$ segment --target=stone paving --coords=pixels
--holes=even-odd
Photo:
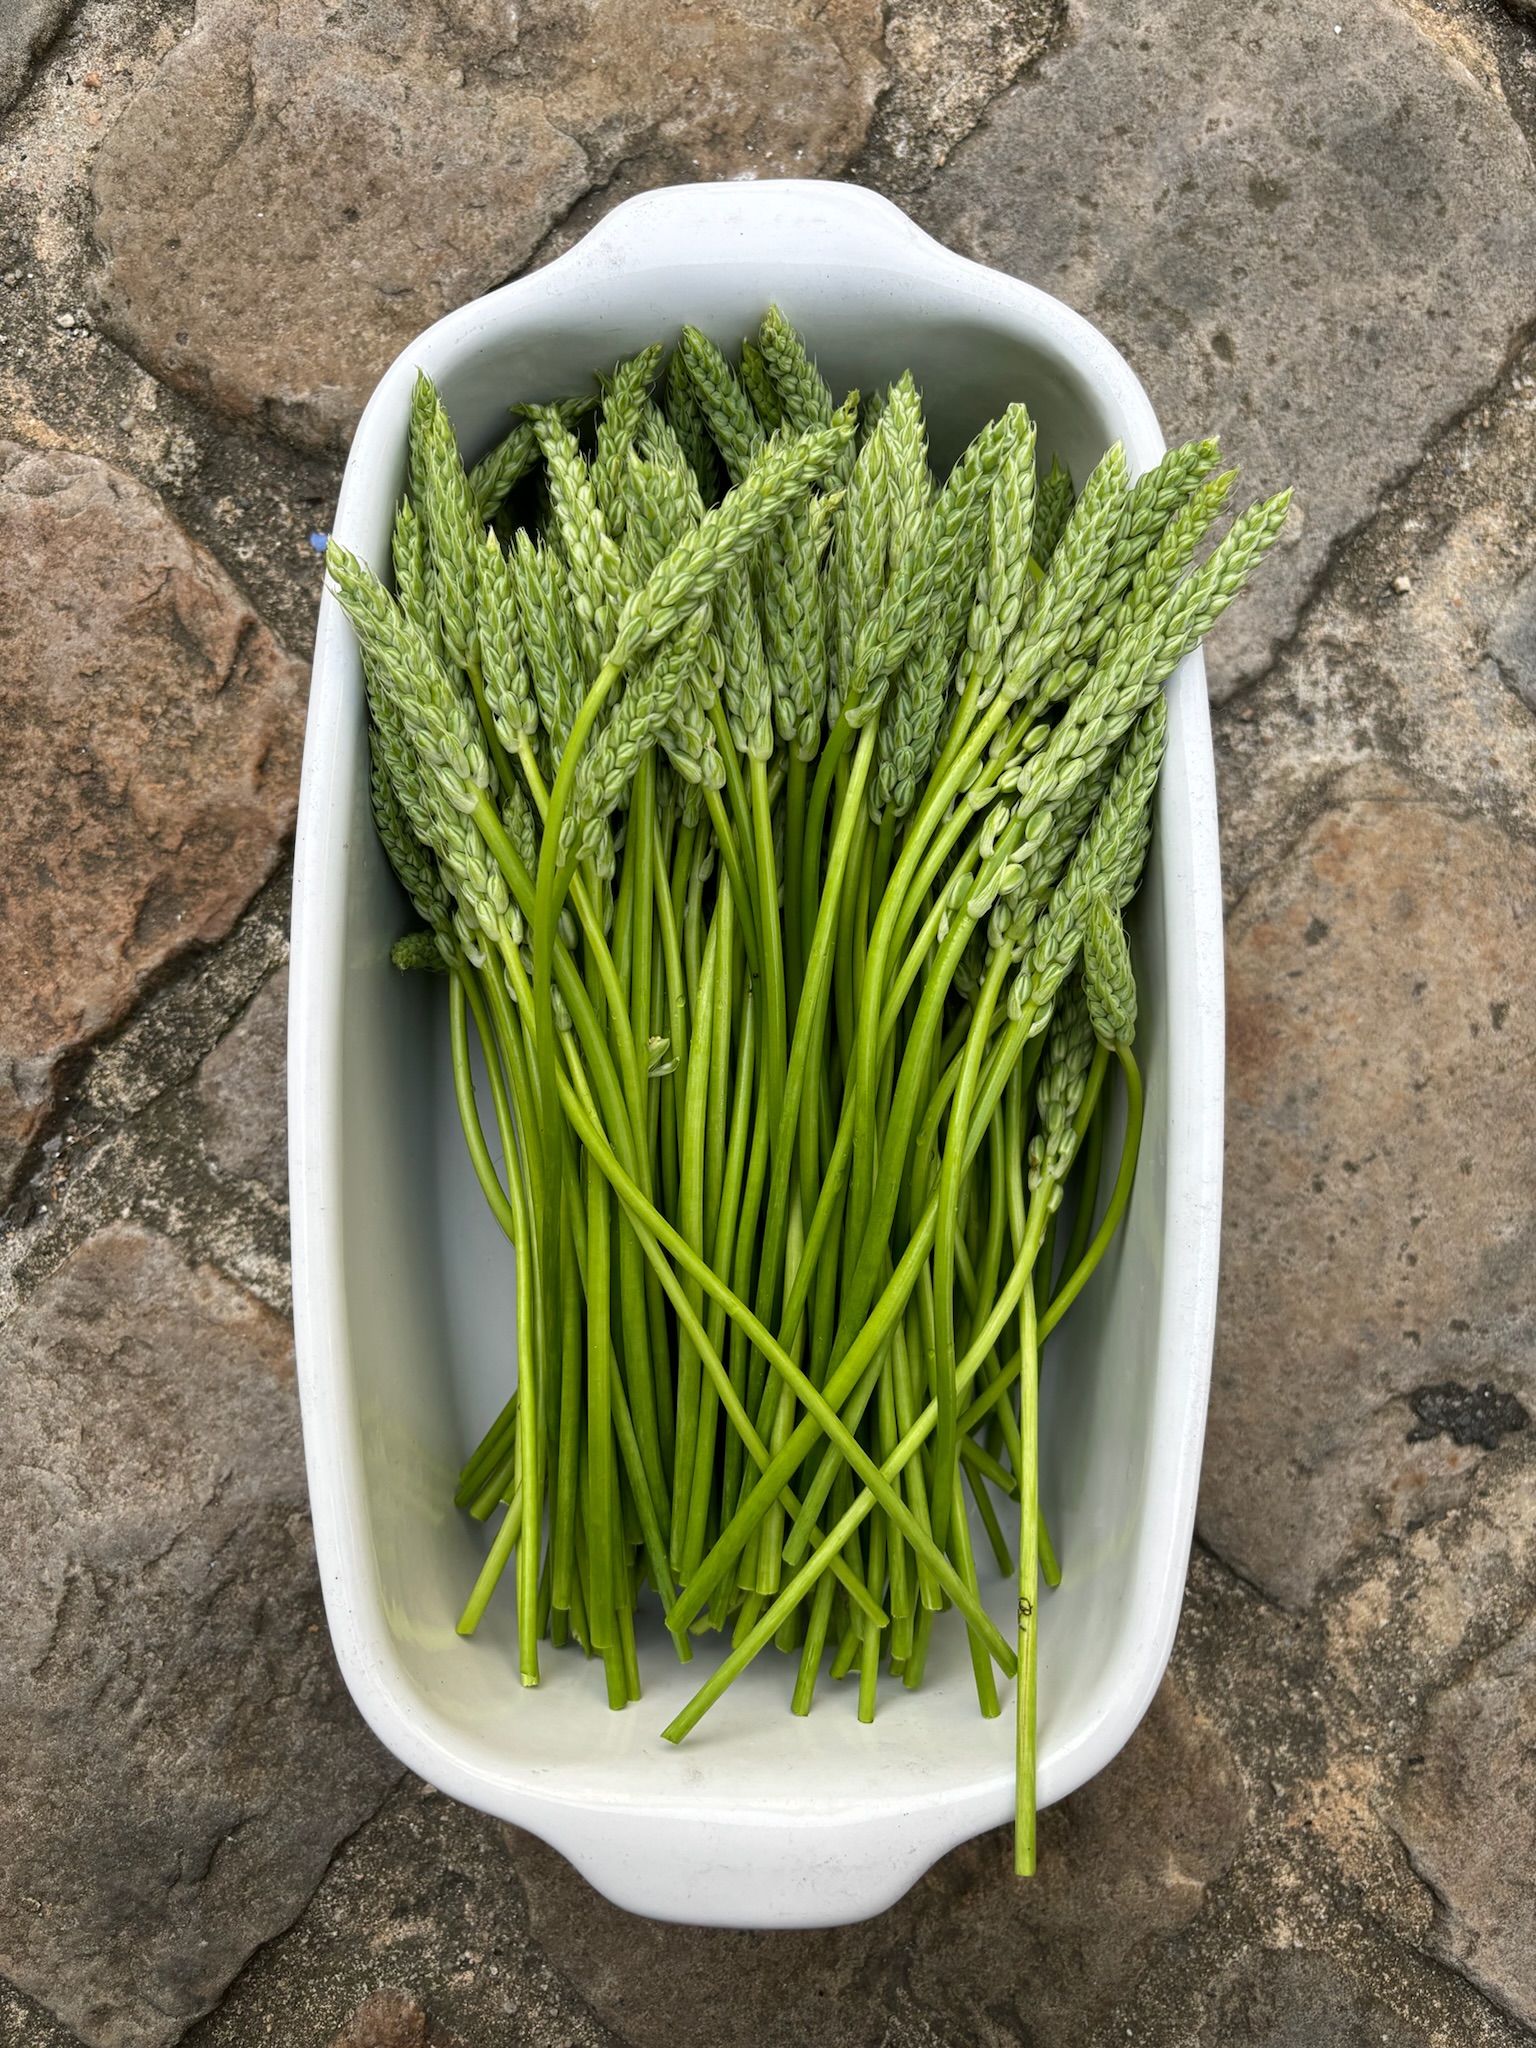
[[[500,2044],[1260,2048],[1514,2044],[1536,2038],[1536,1142],[1536,21],[1529,0],[960,0],[642,0],[634,7],[397,0],[9,0],[0,11],[0,699],[0,1402],[0,2041],[18,2048],[500,2048]],[[1004,1833],[957,1850],[877,1922],[806,1935],[652,1927],[608,1907],[548,1849],[405,1778],[359,1723],[330,1660],[309,1545],[288,1325],[282,1076],[288,870],[307,654],[341,452],[377,371],[430,318],[562,249],[622,196],[671,179],[844,175],[892,194],[948,244],[1059,292],[1125,347],[1173,433],[1216,428],[1253,487],[1298,486],[1286,549],[1210,648],[1229,914],[1230,1116],[1222,1298],[1198,1539],[1171,1673],[1122,1758],[1042,1822],[1042,1877],[1017,1887]]]

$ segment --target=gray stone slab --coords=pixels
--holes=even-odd
[[[340,1850],[298,1923],[257,1955],[215,2012],[189,2030],[187,2048],[492,2048],[629,2048],[598,2020],[529,1936],[528,1917],[504,1832],[498,1824],[408,1779]]]
[[[1418,1896],[1396,1915],[1420,1949],[1448,1964],[1527,2029],[1536,2021],[1536,1983],[1531,1970],[1536,1894],[1531,1878],[1535,1802],[1528,1714],[1536,1639],[1536,1441],[1529,1429],[1507,1438],[1499,1454],[1483,1459],[1463,1497],[1375,1544],[1346,1567],[1323,1600],[1307,1678],[1329,1724],[1326,1768],[1310,1802],[1309,1824],[1334,1847],[1345,1872],[1362,1876],[1376,1918],[1381,1895],[1411,1870]]]
[[[33,64],[57,34],[76,0],[8,0],[0,17],[0,113],[9,107],[23,89]]]
[[[982,116],[989,103],[1047,49],[1066,21],[1065,0],[968,0],[960,7],[947,0],[887,0],[885,46],[893,75],[879,99],[868,144],[854,168],[856,178],[906,204]]]
[[[9,1322],[0,1338],[0,1397],[7,1419],[7,1510],[0,1522],[0,1703],[8,1756],[0,1791],[0,1971],[97,2048],[165,2048],[218,1999],[252,1951],[292,1921],[319,1881],[335,1847],[373,1810],[399,1772],[355,1715],[332,1660],[315,1585],[288,1325],[211,1269],[192,1267],[166,1238],[121,1224],[90,1238]]]
[[[1404,1776],[1392,1820],[1420,1877],[1431,1886],[1440,1905],[1431,1945],[1527,2027],[1536,2028],[1536,1745],[1532,1742],[1531,1711],[1536,1685],[1536,1623],[1535,1619],[1436,1697],[1426,1717],[1418,1768]]]
[[[265,982],[240,1018],[203,1063],[197,1085],[206,1120],[205,1145],[217,1169],[238,1178],[259,1180],[280,1202],[287,1198],[286,1042],[288,972],[285,965]]]
[[[1199,2036],[1199,2048],[1301,2048],[1377,2048],[1386,2041],[1394,2048],[1435,2048],[1436,2032],[1403,2023],[1402,2016],[1357,1983],[1328,1956],[1302,1951],[1262,1950],[1233,1964],[1210,1989],[1209,2017]]]
[[[1263,672],[1338,540],[1364,519],[1438,426],[1493,383],[1519,330],[1536,312],[1536,170],[1492,68],[1455,24],[1381,0],[1344,9],[1316,0],[1231,7],[1218,0],[1084,0],[1071,9],[1068,36],[991,108],[920,202],[924,219],[945,241],[1061,296],[1105,329],[1147,384],[1171,438],[1219,429],[1255,494],[1294,483],[1298,496],[1283,550],[1213,640],[1212,682],[1218,696]]]
[[[1536,571],[1522,579],[1499,610],[1488,638],[1488,654],[1505,682],[1529,709],[1536,712]]]
[[[1340,793],[1387,777],[1437,791],[1523,840],[1536,840],[1536,719],[1520,693],[1536,533],[1536,348],[1517,355],[1497,392],[1433,444],[1423,463],[1387,500],[1378,516],[1342,550],[1302,629],[1268,678],[1218,713],[1215,723],[1225,886],[1234,904],[1259,875],[1285,858],[1300,832]]]

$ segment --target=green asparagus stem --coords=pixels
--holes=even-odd
[[[370,797],[381,844],[423,927],[396,946],[397,965],[443,976],[454,1094],[473,1171],[517,1262],[516,1388],[458,1476],[456,1504],[496,1529],[456,1626],[472,1638],[505,1577],[515,1588],[520,1679],[537,1684],[541,1641],[599,1658],[613,1708],[641,1697],[635,1605],[658,1598],[680,1659],[698,1630],[730,1637],[723,1665],[664,1732],[677,1742],[770,1643],[796,1660],[791,1710],[809,1713],[822,1670],[855,1676],[857,1717],[876,1717],[883,1678],[919,1686],[935,1628],[965,1626],[981,1713],[1000,1711],[997,1671],[1016,1679],[1017,1869],[1034,1869],[1038,1603],[1062,1575],[1040,1509],[1040,1348],[1101,1265],[1131,1202],[1144,1115],[1127,913],[1144,869],[1167,723],[1161,687],[1278,535],[1286,494],[1246,510],[1196,565],[1232,488],[1212,442],[1189,442],[1134,479],[1115,447],[1074,485],[1056,460],[1040,476],[1033,421],[1018,404],[984,427],[941,485],[930,473],[921,393],[910,376],[841,409],[790,324],[772,308],[736,363],[695,328],[601,375],[596,429],[580,426],[591,398],[517,407],[512,432],[467,472],[439,394],[419,378],[389,554],[394,591],[338,544],[329,574],[358,637],[369,716]],[[1101,1218],[1108,1099],[1125,1089],[1126,1132]],[[1016,1579],[1016,1621],[1000,1631],[983,1595],[993,1570]],[[1018,1502],[1017,1561],[995,1503]]]

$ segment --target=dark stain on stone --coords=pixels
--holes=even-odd
[[[1510,1006],[1507,1000],[1489,1002],[1489,1008],[1490,1018],[1492,1026],[1495,1031],[1503,1030]]]
[[[1303,933],[1303,943],[1309,947],[1315,947],[1329,934],[1330,928],[1329,924],[1318,916],[1314,915]]]
[[[1489,1381],[1472,1388],[1453,1380],[1414,1389],[1409,1398],[1418,1420],[1407,1436],[1408,1443],[1426,1441],[1448,1433],[1458,1447],[1477,1445],[1489,1451],[1497,1449],[1504,1435],[1524,1430],[1530,1420],[1527,1411],[1513,1394],[1499,1391]]]
[[[1271,212],[1293,196],[1291,187],[1282,179],[1269,177],[1255,170],[1250,172],[1247,182],[1249,198],[1255,207],[1264,212]]]

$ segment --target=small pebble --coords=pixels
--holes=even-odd
[[[7,288],[16,289],[22,281],[22,271],[13,269],[4,273],[0,280]]]
[[[1411,593],[1412,587],[1411,578],[1405,573],[1400,573],[1393,578],[1391,586],[1394,593],[1399,596],[1405,596]]]
[[[71,330],[75,327],[76,323],[75,315],[70,312],[64,312],[54,316],[54,324],[62,329]]]
[[[102,83],[101,73],[93,70],[85,74],[82,82],[86,88],[99,89]]]

